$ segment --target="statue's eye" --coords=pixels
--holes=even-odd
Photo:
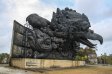
[[[92,31],[91,29],[91,33],[94,33],[93,29]]]
[[[69,19],[69,16],[67,14],[66,18]]]
[[[41,35],[39,36],[43,37],[45,36]]]
[[[44,40],[44,44],[49,45],[51,44],[51,40],[49,38]]]

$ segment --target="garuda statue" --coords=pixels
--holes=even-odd
[[[81,14],[72,9],[66,8],[64,10],[60,10],[58,7],[56,13],[54,11],[52,17],[51,22],[46,19],[42,17],[37,14],[32,14],[27,17],[26,20],[29,24],[31,27],[32,25],[32,30],[30,31],[28,31],[27,36],[28,42],[33,52],[33,53],[28,52],[27,55],[27,57],[42,58],[47,58],[64,59],[73,59],[75,57],[78,50],[79,48],[80,50],[80,43],[86,45],[91,48],[95,48],[96,44],[91,43],[89,40],[89,39],[94,40],[98,40],[100,43],[101,45],[103,42],[103,37],[98,34],[94,33],[94,31],[88,28],[92,27],[91,26],[88,18],[85,14]]]

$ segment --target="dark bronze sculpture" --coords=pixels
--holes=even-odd
[[[32,29],[26,29],[23,35],[26,36],[27,45],[23,45],[26,47],[29,47],[30,49],[31,50],[26,49],[25,57],[38,58],[43,58],[60,59],[73,59],[75,56],[77,52],[80,47],[80,43],[81,43],[90,47],[93,48],[97,45],[92,43],[87,39],[95,40],[99,40],[101,44],[103,43],[103,39],[102,36],[99,35],[93,32],[95,31],[92,30],[88,28],[91,27],[89,20],[85,14],[82,14],[78,13],[74,10],[67,8],[63,9],[65,10],[59,10],[61,9],[57,8],[57,13],[53,12],[53,14],[51,22],[44,18],[43,18],[36,14],[32,14],[27,17],[26,20],[32,27]]]

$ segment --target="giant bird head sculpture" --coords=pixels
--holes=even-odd
[[[55,12],[57,13],[53,12],[53,17],[51,21],[52,24],[51,25],[53,29],[59,32],[65,32],[67,34],[72,35],[72,39],[75,41],[79,42],[88,46],[92,48],[96,45],[92,43],[89,41],[89,39],[94,40],[98,40],[101,44],[103,43],[103,39],[102,36],[101,36],[98,34],[94,33],[94,31],[90,30],[89,27],[91,27],[90,23],[86,15],[84,14],[77,13],[76,11],[68,8],[63,9],[65,10],[59,10],[61,9],[57,8],[57,12]]]

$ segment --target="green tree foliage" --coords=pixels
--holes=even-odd
[[[93,48],[88,48],[86,47],[85,49],[81,48],[80,49],[77,53],[77,57],[76,55],[75,60],[88,61],[88,55],[91,54],[96,54],[95,50],[91,49]],[[97,58],[96,56],[95,58]]]
[[[105,53],[104,54],[100,54],[102,55],[98,57],[98,63],[101,64],[111,64],[112,66],[112,54],[108,55]]]
[[[0,56],[0,62],[1,64],[6,57],[9,61],[10,56],[8,55],[10,54],[5,53],[1,53]]]

